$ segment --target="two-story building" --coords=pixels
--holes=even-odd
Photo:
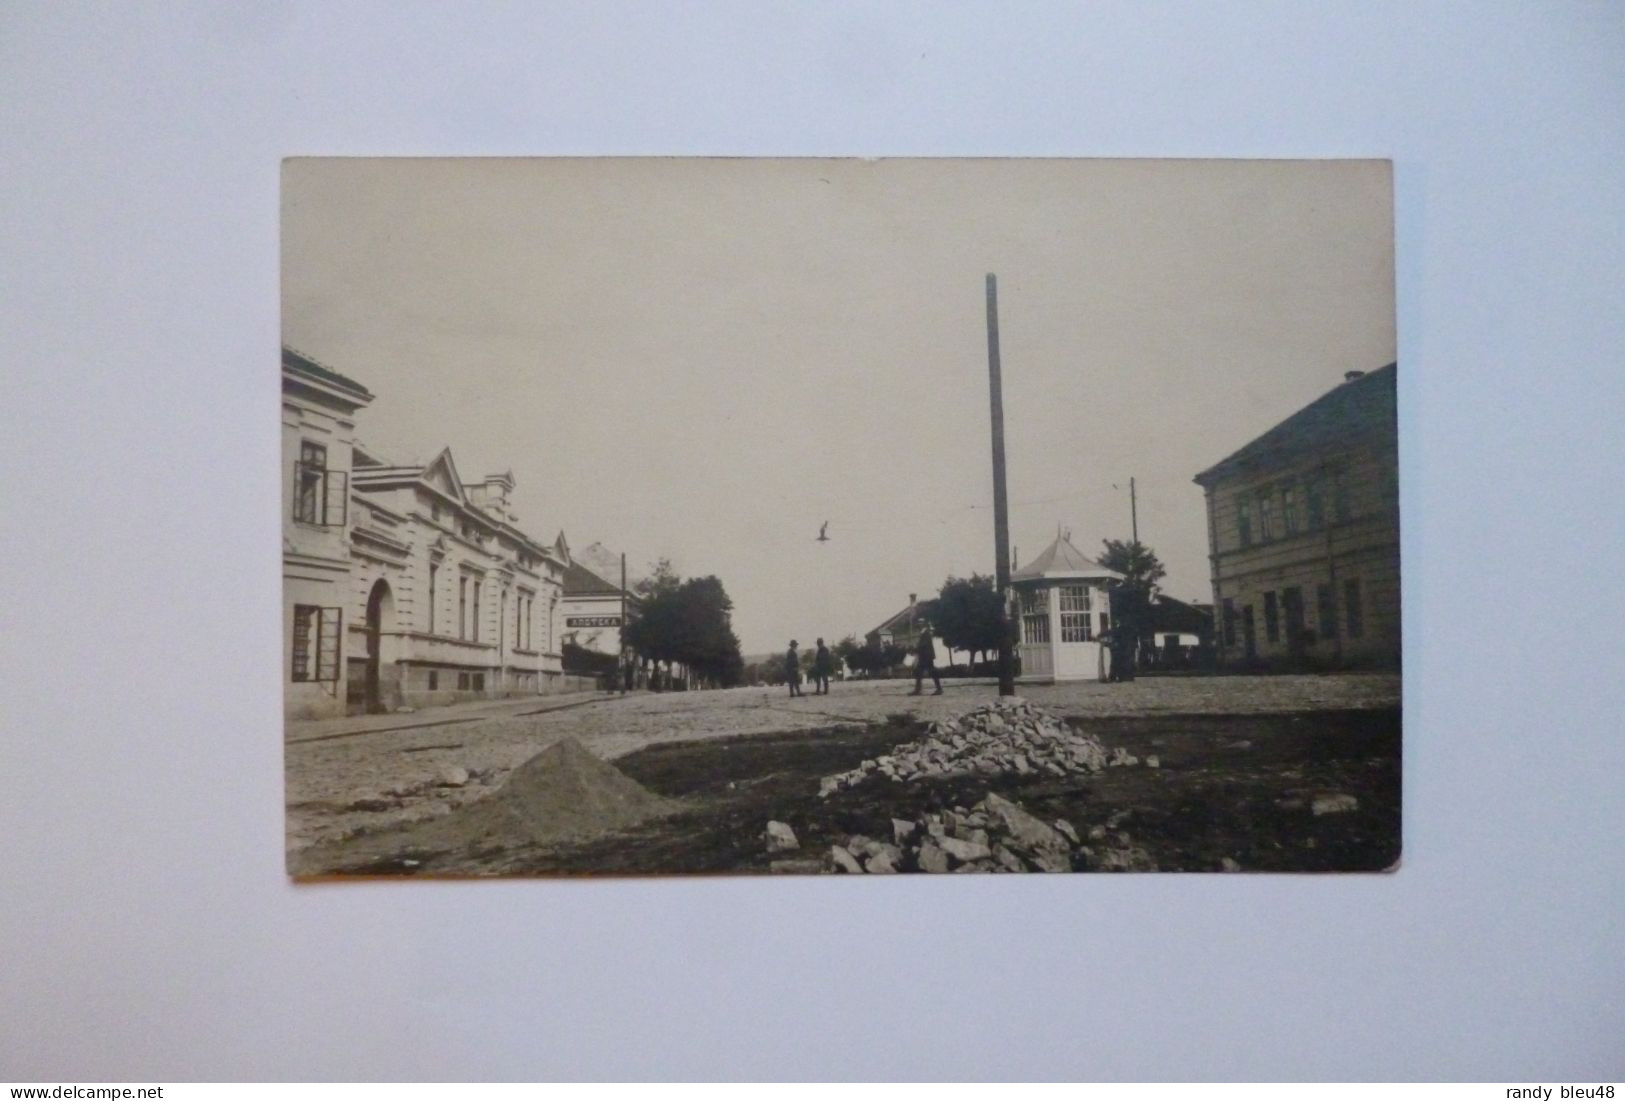
[[[1231,666],[1278,665],[1293,667],[1391,666],[1399,663],[1401,646],[1396,365],[1367,373],[1350,372],[1342,384],[1194,478],[1205,491],[1218,659]]]
[[[557,624],[568,554],[562,535],[548,545],[520,530],[509,500],[516,483],[511,472],[488,475],[476,482],[463,482],[449,447],[426,464],[389,464],[357,447],[352,478],[350,553],[354,562],[347,662],[352,709],[376,710],[452,702],[460,699],[545,693],[563,687]]]
[[[356,415],[374,396],[362,385],[293,350],[283,348],[281,368],[283,599],[285,712],[289,718],[325,717],[344,714],[348,690],[343,638],[351,603],[353,566],[348,535],[350,480]]]
[[[374,399],[365,386],[286,346],[282,356],[284,647],[285,712],[292,719],[594,687],[592,681],[562,672],[560,622],[565,574],[572,561],[563,533],[546,544],[521,529],[510,500],[516,483],[510,471],[464,483],[447,448],[428,463],[387,463],[356,442],[356,413]]]

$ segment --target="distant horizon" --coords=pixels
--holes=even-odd
[[[1395,361],[1391,165],[1377,161],[538,159],[343,159],[285,161],[283,203],[283,341],[368,387],[377,397],[358,417],[357,438],[391,462],[426,457],[449,445],[465,478],[512,469],[519,527],[538,537],[625,551],[634,574],[667,557],[681,576],[717,575],[730,595],[743,653],[780,653],[789,640],[862,634],[950,576],[994,573],[984,276],[998,274],[1012,544],[1027,561],[1067,527],[1080,551],[1098,556],[1104,539],[1130,538],[1129,478],[1136,479],[1140,537],[1168,567],[1163,590],[1186,602],[1210,602],[1203,495],[1191,478],[1340,383],[1346,370],[1370,371]]]

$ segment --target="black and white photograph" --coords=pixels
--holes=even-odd
[[[282,176],[282,529],[287,870],[295,877],[1032,872],[1381,872],[1401,855],[1401,596],[1392,173],[1388,161],[653,158],[289,158]]]
[[[888,1101],[1066,1081],[1117,1094],[1346,1096],[1360,1082],[1406,1096],[1592,1101],[1624,1097],[1625,681],[1610,632],[1625,613],[1625,216],[1625,5],[1601,0],[915,3],[608,0],[345,1],[12,0],[0,5],[0,459],[6,520],[0,607],[0,1097],[258,1097],[269,1083],[332,1083],[315,1096],[617,1090],[627,1083],[886,1083]]]

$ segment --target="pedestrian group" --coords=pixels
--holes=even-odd
[[[926,624],[918,637],[915,649],[915,687],[911,695],[921,695],[924,677],[929,675],[934,683],[934,695],[943,693],[941,678],[936,666],[936,653],[932,629]],[[815,688],[815,694],[828,694],[831,676],[835,668],[834,657],[822,638],[818,638],[811,668],[811,675]],[[804,697],[805,693],[801,691],[802,667],[797,641],[792,639],[785,654],[784,672],[790,698]]]

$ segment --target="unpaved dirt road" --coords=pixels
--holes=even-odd
[[[287,724],[285,757],[288,851],[363,831],[439,815],[491,791],[514,768],[562,737],[575,737],[600,758],[615,759],[652,746],[734,736],[783,733],[880,722],[897,713],[928,721],[961,712],[997,695],[993,684],[951,684],[942,696],[911,696],[911,681],[837,683],[830,695],[788,699],[783,689],[745,688],[713,692],[536,698],[438,709],[410,714]],[[1069,717],[1098,719],[1191,715],[1255,715],[1393,708],[1400,704],[1400,677],[1386,673],[1313,676],[1148,677],[1127,684],[1077,683],[1019,688],[1020,695]]]

